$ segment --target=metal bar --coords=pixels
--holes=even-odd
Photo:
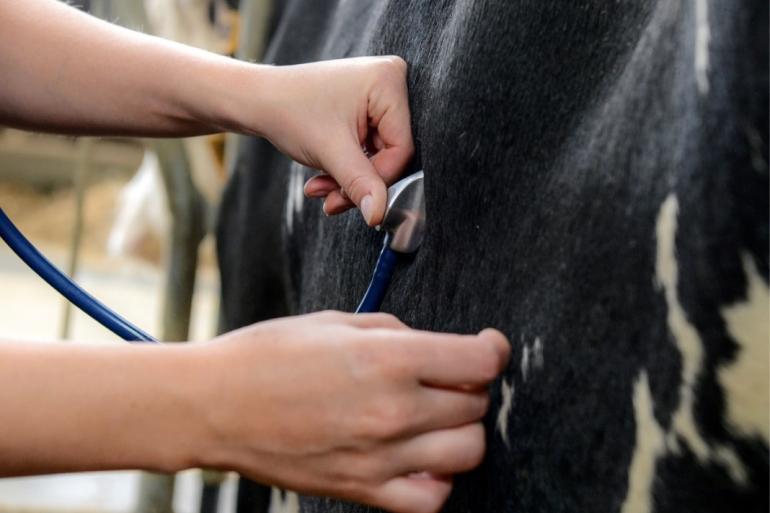
[[[75,220],[68,252],[67,273],[68,277],[74,278],[77,272],[84,228],[85,193],[88,183],[89,177],[91,152],[93,145],[93,138],[79,138],[78,143],[78,154],[74,178],[75,200]],[[68,339],[71,335],[72,303],[63,297],[63,309],[59,335],[62,340]]]

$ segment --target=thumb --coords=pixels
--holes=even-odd
[[[350,200],[359,207],[364,218],[370,227],[380,223],[384,215],[387,198],[387,190],[384,180],[378,173],[372,163],[366,156],[359,145],[353,141],[346,141],[331,148],[326,162],[322,162],[324,170],[335,179]]]

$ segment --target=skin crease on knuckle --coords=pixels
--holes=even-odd
[[[406,61],[402,58],[394,55],[390,55],[383,58],[389,64],[391,68],[395,68],[398,73],[402,79],[406,76],[407,69],[407,65]]]
[[[354,368],[361,376],[393,385],[401,386],[405,384],[416,383],[416,376],[417,368],[411,357],[415,350],[406,343],[409,335],[405,330],[395,330],[389,327],[379,326],[368,328],[364,337],[350,355]]]
[[[394,315],[389,313],[379,312],[378,313],[370,314],[373,319],[379,324],[383,326],[390,326],[398,328],[406,327],[407,326]]]
[[[359,201],[366,194],[370,192],[367,186],[371,178],[369,175],[362,175],[360,174],[353,177],[348,183],[343,185],[343,190],[346,190],[346,195],[350,198],[358,198]]]

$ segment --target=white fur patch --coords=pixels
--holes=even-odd
[[[642,371],[634,386],[633,400],[636,426],[636,443],[629,470],[628,492],[621,513],[649,513],[653,505],[652,489],[657,459],[667,453],[677,454],[681,451],[680,440],[689,448],[702,464],[715,464],[723,466],[735,482],[744,486],[748,480],[745,466],[732,447],[722,444],[710,445],[702,436],[694,419],[695,385],[703,366],[704,348],[699,333],[689,321],[678,297],[678,263],[676,259],[676,244],[678,200],[672,193],[665,199],[659,211],[656,226],[657,249],[655,282],[664,293],[668,312],[667,319],[668,329],[681,356],[682,365],[678,405],[672,416],[672,424],[665,433],[654,417],[654,407],[646,371]],[[740,346],[740,352],[734,361],[719,370],[719,380],[725,391],[728,421],[732,428],[743,434],[759,434],[767,439],[768,417],[768,290],[749,257],[743,257],[748,284],[747,301],[726,307],[723,311],[730,333]]]
[[[693,387],[701,370],[703,359],[703,346],[699,335],[687,318],[678,298],[678,265],[675,252],[675,241],[677,229],[678,201],[674,195],[669,195],[660,208],[656,229],[657,243],[656,280],[658,285],[664,292],[668,311],[667,318],[668,327],[682,359],[682,368],[679,392],[680,403],[673,417],[674,432],[669,435],[673,437],[677,434],[686,440],[693,451],[702,462],[708,459],[709,448],[699,433],[693,416],[694,396]]]
[[[533,347],[533,358],[534,368],[538,369],[542,368],[544,363],[543,350],[543,345],[541,339],[538,337],[536,337]]]
[[[653,413],[653,401],[646,371],[641,371],[634,385],[633,398],[634,412],[636,427],[636,441],[629,471],[629,480],[627,496],[622,506],[621,513],[648,513],[652,511],[652,488],[657,460],[665,450],[665,446],[663,430],[656,420]]]
[[[710,88],[709,77],[709,48],[711,36],[710,31],[709,21],[708,0],[694,0],[696,13],[695,52],[694,66],[695,70],[697,87],[700,94],[704,96],[708,94]]]
[[[509,384],[504,378],[501,384],[501,389],[502,403],[497,415],[496,427],[501,436],[506,447],[510,447],[510,444],[508,434],[508,421],[513,405],[515,391],[513,383]]]
[[[704,354],[703,344],[699,334],[687,317],[678,296],[678,264],[675,251],[677,227],[678,203],[677,197],[672,194],[667,197],[660,209],[656,226],[657,247],[656,266],[656,281],[664,293],[668,310],[667,319],[668,328],[682,359],[682,367],[679,391],[679,404],[672,417],[672,428],[667,434],[668,449],[677,454],[680,450],[678,439],[683,440],[701,463],[714,462],[723,465],[736,483],[746,483],[746,468],[731,448],[724,446],[711,447],[702,436],[696,424],[694,415],[695,395],[694,387],[702,369]]]
[[[522,379],[525,383],[528,378],[530,368],[533,367],[536,369],[542,368],[544,362],[543,353],[543,346],[539,337],[537,337],[531,347],[525,344],[523,346],[520,366]]]
[[[769,326],[770,306],[768,286],[759,274],[752,258],[746,254],[741,256],[747,283],[746,300],[724,307],[722,312],[729,334],[739,347],[734,360],[721,367],[718,371],[718,380],[725,394],[727,424],[735,434],[762,437],[767,443],[770,432],[770,359]]]
[[[529,347],[525,344],[522,349],[522,354],[520,368],[523,381],[526,382],[529,368]]]
[[[287,491],[282,493],[282,491],[275,487],[271,487],[271,495],[269,513],[299,513],[299,496],[294,492]]]

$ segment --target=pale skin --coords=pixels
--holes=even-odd
[[[489,406],[487,388],[506,365],[510,347],[504,336],[491,328],[473,336],[416,331],[387,314],[356,315],[325,312],[255,324],[204,343],[150,346],[66,344],[56,345],[0,341],[0,406],[3,428],[0,438],[0,475],[136,468],[168,472],[194,467],[235,470],[258,481],[307,493],[339,497],[405,513],[438,511],[451,491],[452,476],[478,466],[484,454],[484,432],[480,421]],[[358,205],[370,226],[379,223],[385,210],[386,186],[397,178],[413,154],[406,86],[406,64],[398,57],[371,57],[275,68],[244,63],[109,25],[52,0],[0,3],[0,125],[63,133],[174,137],[229,131],[265,137],[293,159],[324,172],[306,184],[306,195],[324,198],[324,210],[331,215]],[[360,149],[365,142],[375,154],[369,160]]]

